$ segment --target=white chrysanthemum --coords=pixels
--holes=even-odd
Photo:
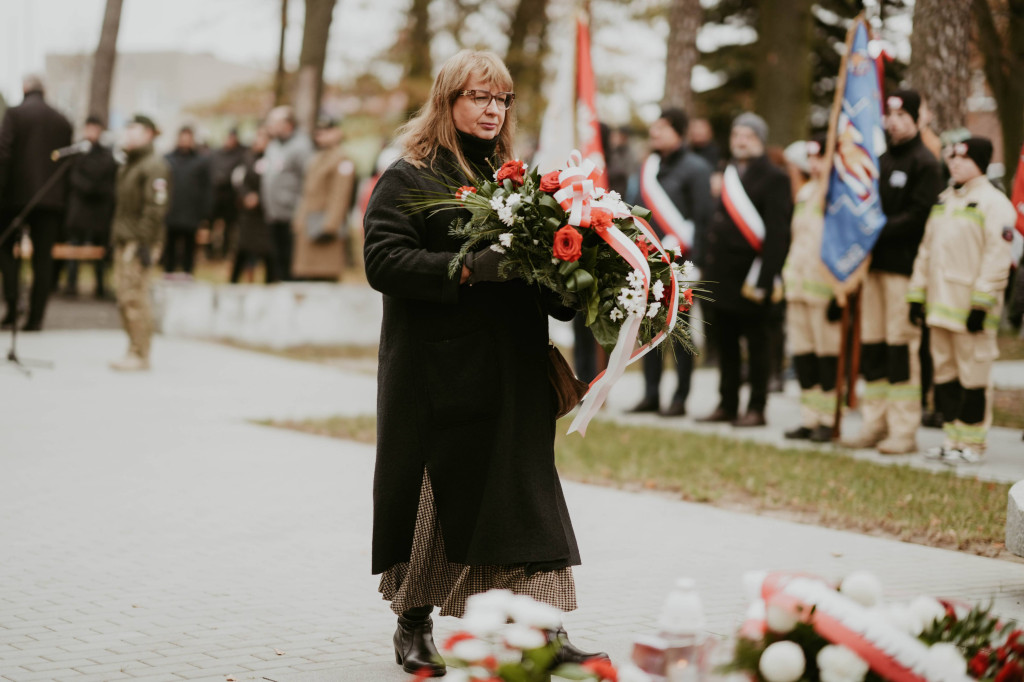
[[[658,313],[662,305],[658,302],[652,302],[647,311],[646,316],[653,319]]]
[[[912,612],[908,606],[901,604],[888,604],[890,605],[876,607],[876,609],[881,611],[890,624],[914,637],[918,637],[923,630],[923,626],[917,616]]]
[[[868,608],[875,606],[881,602],[883,592],[881,582],[875,574],[867,571],[856,571],[845,577],[840,586],[840,593]]]
[[[691,281],[695,281],[696,277],[696,266],[690,261],[685,261],[680,269],[679,278],[684,281],[690,282]]]
[[[909,606],[910,610],[920,623],[923,630],[932,626],[938,620],[945,618],[946,612],[942,604],[932,597],[922,595],[914,599]]]
[[[493,210],[497,211],[503,208],[505,204],[503,197],[499,196],[495,196],[490,199],[489,204]]]
[[[862,682],[869,669],[868,664],[853,651],[843,645],[828,645],[819,651],[816,658],[821,682]]]
[[[967,663],[959,649],[951,643],[937,643],[930,647],[925,660],[925,666],[929,676],[940,680],[959,679],[966,675],[967,669]]]
[[[664,296],[664,285],[661,280],[657,280],[651,287],[651,291],[656,301],[661,301]]]
[[[514,235],[511,233],[501,233],[498,238],[501,245],[506,248],[511,247]]]
[[[491,637],[502,630],[507,622],[507,615],[503,609],[479,608],[473,610],[467,610],[460,622],[460,627],[466,631],[478,637],[487,638]]]
[[[466,613],[469,614],[479,611],[497,612],[501,615],[502,620],[507,619],[508,609],[510,608],[514,595],[510,590],[493,589],[485,592],[474,594],[468,597],[466,601]]]
[[[633,289],[643,289],[644,285],[644,274],[639,270],[635,270],[627,275],[627,281]]]
[[[639,316],[644,314],[646,306],[646,302],[641,299],[640,292],[634,289],[628,288],[621,288],[617,300],[620,306],[628,314]]]
[[[509,616],[515,623],[536,628],[556,629],[562,625],[561,612],[556,608],[525,595],[514,595],[508,609]]]
[[[624,315],[621,310],[617,307],[613,307],[609,313],[609,317],[611,321],[615,322],[624,318]]]
[[[766,606],[765,621],[768,628],[775,633],[784,634],[791,632],[795,627],[799,621],[798,615],[789,609],[774,604],[770,604]]]
[[[497,244],[493,244],[489,246],[491,250],[496,252],[500,254],[504,254],[506,252],[505,249],[501,245]]]
[[[456,658],[469,662],[479,661],[491,655],[491,650],[487,643],[480,639],[473,638],[459,641],[451,648],[451,654]]]
[[[466,670],[455,668],[448,668],[446,680],[449,682],[472,682],[472,679],[470,675]]]
[[[784,640],[771,644],[762,652],[759,662],[759,670],[767,682],[797,682],[802,676],[806,667],[806,660],[800,646],[793,642]]]
[[[508,226],[512,226],[514,222],[514,210],[507,206],[497,209],[497,213],[499,220]]]
[[[545,635],[537,628],[517,623],[512,623],[505,628],[503,635],[505,643],[509,648],[524,650],[538,649],[544,646],[547,642]]]
[[[616,191],[609,191],[605,194],[605,198],[613,202],[621,202],[621,195]]]
[[[520,204],[522,199],[521,195],[517,193],[513,193],[508,196],[506,200],[506,207],[514,208]]]

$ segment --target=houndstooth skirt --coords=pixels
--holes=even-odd
[[[391,610],[400,615],[410,608],[432,605],[440,608],[440,615],[460,617],[464,614],[466,599],[471,595],[493,589],[506,589],[518,594],[526,595],[564,611],[571,611],[577,608],[574,579],[570,567],[527,574],[525,565],[488,565],[476,566],[450,562],[446,557],[440,523],[436,511],[429,476],[425,468],[415,527],[410,561],[396,564],[382,573],[379,590],[385,600],[391,601]]]

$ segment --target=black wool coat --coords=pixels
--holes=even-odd
[[[766,155],[752,160],[739,178],[753,205],[765,224],[765,234],[760,254],[747,241],[719,198],[708,232],[704,276],[714,306],[730,311],[748,314],[767,314],[768,308],[741,295],[742,286],[755,259],[759,254],[763,262],[757,286],[770,295],[776,278],[780,276],[789,248],[793,203],[789,178],[785,172],[773,164]]]
[[[44,186],[60,165],[51,160],[51,151],[71,145],[73,127],[65,117],[46,103],[41,92],[28,92],[22,103],[7,110],[0,126],[0,209],[15,213],[25,207],[36,192]],[[43,209],[63,211],[66,205],[67,179],[66,173],[44,195],[37,206]]]
[[[70,188],[65,222],[70,236],[77,239],[91,239],[94,243],[107,244],[115,207],[116,183],[118,167],[110,148],[97,144],[87,153],[70,160],[69,179]]]
[[[450,222],[468,211],[413,212],[405,205],[420,192],[446,192],[451,181],[466,183],[450,152],[440,150],[432,168],[419,169],[401,159],[383,173],[369,201],[365,221],[365,260],[368,283],[383,294],[384,313],[379,354],[377,419],[378,439],[373,493],[374,505],[372,571],[378,573],[409,559],[424,467],[428,470],[449,561],[474,565],[527,564],[527,570],[550,570],[580,563],[577,545],[554,463],[554,394],[547,375],[548,313],[568,320],[573,314],[521,280],[460,285],[459,274],[449,276],[449,264],[461,245],[448,234]]]
[[[196,231],[201,222],[210,216],[212,205],[212,190],[209,157],[192,149],[191,151],[176,149],[165,156],[171,172],[171,186],[170,201],[165,219],[166,224],[170,230],[181,231]]]

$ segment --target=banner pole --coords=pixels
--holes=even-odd
[[[850,303],[853,307],[851,311],[852,323],[852,348],[850,354],[850,369],[848,382],[849,388],[847,398],[847,405],[852,409],[857,409],[859,401],[856,391],[856,383],[860,370],[862,303],[862,285],[858,285],[857,289],[851,294]]]
[[[835,388],[836,400],[836,405],[834,409],[834,422],[832,430],[832,440],[836,442],[840,438],[843,407],[843,398],[845,393],[846,365],[846,361],[848,346],[850,318],[850,305],[845,305],[842,309],[840,345],[837,361],[837,372]]]

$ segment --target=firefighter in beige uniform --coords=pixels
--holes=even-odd
[[[945,444],[928,453],[930,457],[952,464],[977,462],[984,452],[987,430],[991,422],[991,405],[987,396],[993,362],[998,356],[996,333],[1012,258],[1011,249],[1015,212],[1011,202],[988,181],[984,174],[992,155],[992,143],[986,138],[975,137],[954,145],[947,155],[947,162],[954,185],[940,195],[939,202],[933,209],[915,262],[908,296],[911,322],[926,322],[930,329],[935,375],[936,408],[943,413]]]
[[[798,191],[791,229],[791,246],[782,274],[785,287],[787,338],[801,392],[801,425],[785,433],[789,439],[807,439],[817,442],[831,442],[836,402],[837,359],[841,334],[838,320],[842,311],[833,303],[833,291],[825,276],[821,259],[821,253],[824,219],[822,211],[824,186],[823,144],[820,139],[803,143],[810,180]]]
[[[112,231],[114,251],[114,277],[118,306],[124,327],[129,337],[129,349],[124,359],[111,363],[113,369],[121,371],[148,370],[153,322],[149,296],[148,273],[163,236],[163,225],[169,197],[169,169],[166,163],[153,149],[153,140],[158,133],[156,126],[150,118],[137,114],[125,129],[123,148],[128,159],[119,172],[117,182],[117,202]]]

